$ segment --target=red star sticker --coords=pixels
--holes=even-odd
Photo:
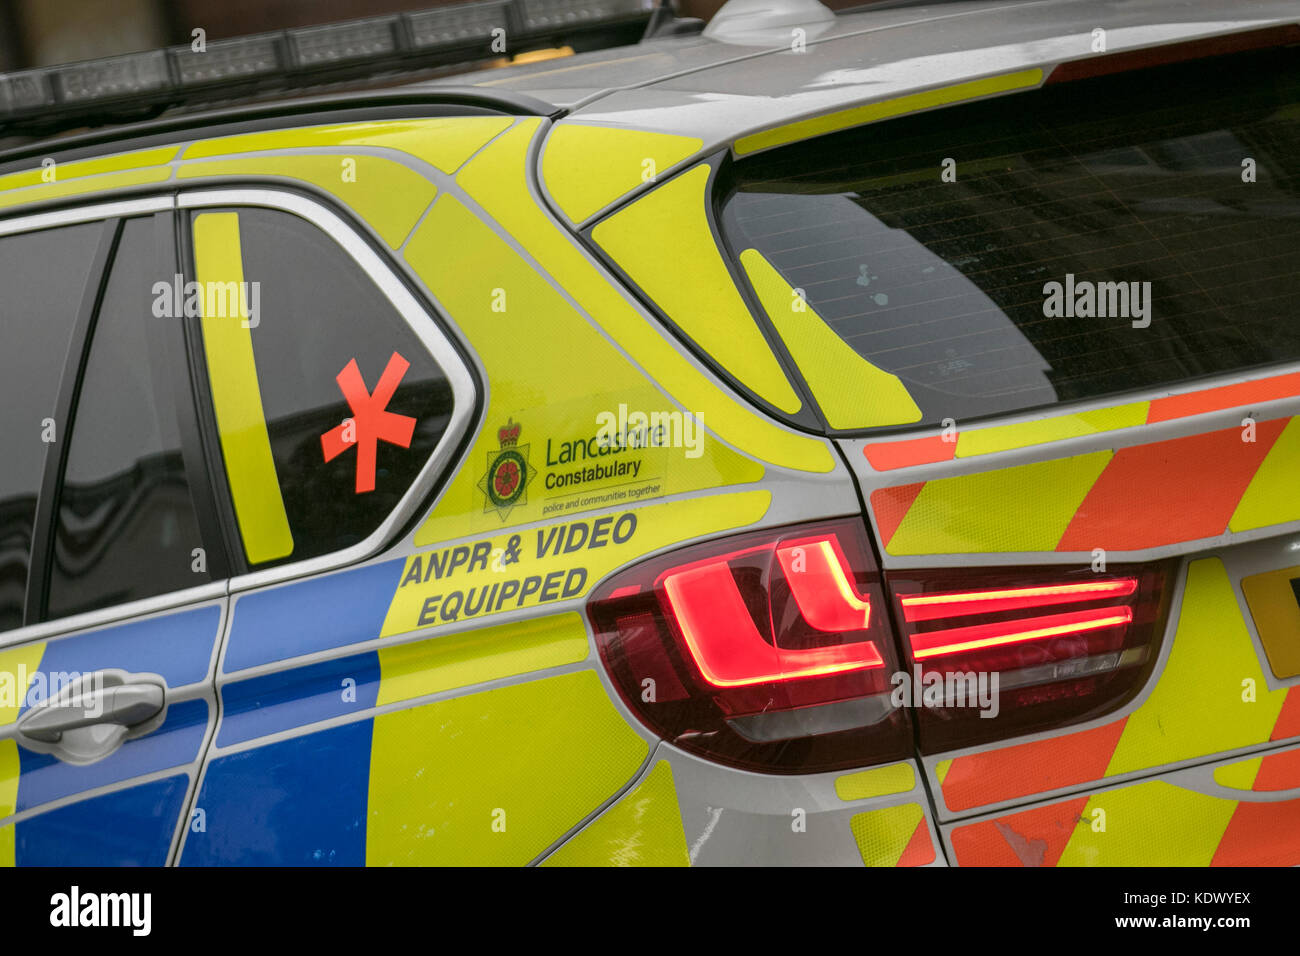
[[[409,448],[416,422],[415,418],[387,411],[386,407],[410,364],[394,351],[373,393],[368,392],[354,357],[335,378],[351,409],[351,438],[345,438],[349,422],[342,423],[321,436],[325,463],[329,462],[353,445],[357,448],[355,491],[359,494],[375,490],[377,442],[381,440],[405,448]]]

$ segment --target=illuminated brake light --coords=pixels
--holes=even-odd
[[[915,622],[1007,610],[1018,610],[1076,601],[1092,600],[1102,598],[1126,597],[1135,591],[1138,583],[1136,577],[1111,580],[1049,586],[962,592],[930,595],[906,595],[901,600],[906,621]]]
[[[867,629],[870,623],[871,602],[855,593],[846,576],[844,559],[833,538],[825,538],[812,543],[799,542],[777,548],[777,557],[801,612],[808,623],[819,630],[827,632]]]
[[[911,640],[914,656],[917,660],[1017,643],[1050,639],[1105,628],[1128,625],[1134,617],[1129,607],[1110,607],[990,624],[985,624],[913,634]]]
[[[808,678],[885,665],[872,640],[807,649],[778,648],[764,638],[757,629],[726,561],[719,560],[666,575],[661,582],[690,653],[705,679],[716,687],[740,686]],[[805,620],[816,629],[829,632],[866,630],[869,621],[870,603],[854,594],[830,540],[781,547],[776,553],[797,604]]]
[[[786,773],[820,772],[906,758],[914,749],[909,714],[891,703],[891,679],[899,667],[877,570],[863,521],[852,518],[747,533],[678,549],[619,572],[594,590],[588,609],[601,658],[624,702],[653,732],[674,745],[710,759],[751,770]]]
[[[958,568],[889,572],[886,577],[903,637],[903,649],[918,681],[933,681],[946,687],[962,686],[972,677],[991,688],[998,704],[991,717],[953,697],[917,710],[918,739],[923,753],[937,753],[1065,726],[1110,713],[1139,691],[1155,663],[1167,615],[1170,586],[1176,561],[1117,567],[1098,574],[1086,568]]]

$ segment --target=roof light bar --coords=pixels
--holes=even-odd
[[[414,48],[420,50],[444,48],[451,49],[482,44],[484,37],[490,37],[493,29],[505,29],[509,34],[520,30],[512,0],[481,0],[481,2],[454,5],[406,15],[410,34],[410,41]]]
[[[480,0],[423,11],[374,17],[211,42],[201,51],[184,46],[0,75],[0,129],[51,129],[110,122],[123,113],[151,112],[174,106],[269,90],[276,91],[395,72],[435,68],[515,53],[544,44],[590,49],[637,42],[651,17],[652,0]]]
[[[184,87],[273,75],[279,70],[281,62],[281,39],[275,36],[252,36],[241,39],[209,43],[204,52],[195,52],[189,48],[171,49],[171,61],[176,71],[176,78]]]
[[[398,40],[395,30],[399,20],[392,18],[346,23],[330,24],[290,31],[289,36],[295,60],[301,66],[311,66],[368,59],[396,53]]]
[[[125,96],[162,90],[168,85],[169,77],[165,52],[160,50],[70,65],[54,73],[53,85],[60,101],[68,103],[82,103],[105,96]]]

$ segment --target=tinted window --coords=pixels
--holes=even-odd
[[[986,415],[1300,359],[1300,76],[1294,66],[1260,54],[1073,83],[867,127],[736,163],[725,191],[723,225],[732,253],[756,247],[860,356],[903,380],[929,422]]]
[[[94,223],[0,238],[0,281],[5,293],[0,299],[0,435],[4,442],[4,462],[0,469],[0,632],[23,624],[24,603],[37,502],[49,439],[64,440],[64,423],[52,422],[53,432],[44,420],[54,418],[57,393],[67,356],[69,341],[103,225]]]
[[[241,490],[239,483],[257,480],[228,433],[221,436],[235,507],[250,564],[262,565],[320,555],[358,543],[374,531],[409,489],[447,427],[452,407],[450,384],[419,338],[359,265],[330,237],[309,222],[280,211],[244,208],[237,211],[238,242],[249,306],[247,319],[231,318],[218,321],[247,323],[263,419],[290,539],[260,554],[249,542],[259,520],[240,513],[241,500],[259,499],[267,507],[267,489]],[[230,326],[215,328],[204,318],[205,343],[218,429],[233,427],[223,422],[222,377],[239,374],[219,351],[239,352],[239,334]],[[231,213],[205,212],[194,216],[196,275],[201,283],[231,275],[219,271],[220,248],[203,245],[204,217],[211,223]]]
[[[153,286],[160,279],[151,218],[126,221],[97,318],[75,411],[55,523],[49,602],[50,617],[67,615],[206,583],[207,571],[194,571],[193,549],[202,547],[183,463],[165,340],[174,330],[159,325],[174,320],[152,316]]]

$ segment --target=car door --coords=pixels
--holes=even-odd
[[[161,865],[170,861],[214,717],[211,675],[224,619],[225,559],[204,474],[180,326],[155,310],[155,287],[175,271],[170,197],[20,218],[0,225],[0,267],[6,293],[0,385],[7,456],[0,495],[3,530],[0,671],[0,863],[11,865]]]
[[[273,190],[241,188],[181,195],[196,282],[257,282],[261,315],[239,334],[203,319],[204,358],[216,436],[248,570],[232,579],[233,617],[217,677],[223,712],[182,848],[181,864],[525,864],[538,859],[633,784],[653,752],[653,735],[630,722],[599,670],[581,603],[595,582],[622,563],[686,537],[745,524],[763,513],[762,493],[642,506],[604,470],[591,491],[551,487],[542,474],[570,474],[575,466],[548,462],[547,440],[571,439],[595,455],[598,414],[615,394],[646,408],[650,387],[452,182],[440,179],[440,195],[407,243],[405,257],[480,355],[489,355],[497,371],[489,383],[471,376],[471,359],[350,224],[315,201]],[[714,448],[666,478],[711,484],[728,464]],[[371,453],[359,423],[366,414],[411,419],[410,431],[390,431]],[[248,421],[257,426],[262,468],[238,458],[237,438]],[[249,395],[252,381],[260,396],[256,415],[241,419],[221,394]],[[240,516],[241,500],[262,502],[261,524]],[[644,474],[636,489],[662,490],[663,471]],[[271,526],[289,531],[269,545],[263,531]],[[534,120],[509,145],[526,147]]]

